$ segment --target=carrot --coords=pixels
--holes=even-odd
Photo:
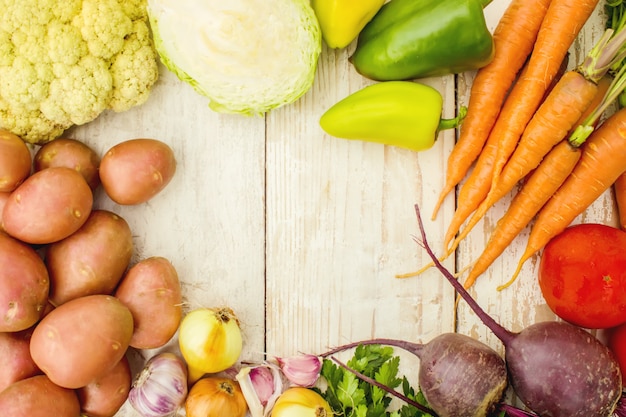
[[[626,41],[626,30],[614,35],[613,29],[607,29],[599,41],[591,50],[584,61],[573,70],[567,71],[558,81],[531,119],[524,131],[515,150],[504,167],[499,179],[481,203],[468,223],[452,244],[452,249],[456,248],[460,242],[482,218],[489,208],[509,192],[518,182],[539,165],[544,156],[558,143],[564,139],[573,129],[584,122],[594,110],[601,106],[612,83],[610,77],[605,80],[601,89],[597,85],[605,76],[614,63],[621,61],[625,54],[620,52]]]
[[[519,192],[515,196],[503,217],[499,220],[484,250],[473,265],[464,283],[465,288],[472,286],[476,280],[504,251],[508,246],[531,221],[554,192],[561,186],[580,158],[581,153],[580,148],[571,146],[567,140],[561,140],[546,156],[525,183]],[[535,191],[541,189],[541,194]]]
[[[599,0],[552,0],[539,30],[535,44],[528,63],[509,94],[470,176],[459,192],[456,211],[444,238],[447,256],[455,250],[450,243],[463,223],[487,196],[488,192],[495,184],[504,165],[514,150],[523,131],[542,101],[572,43],[595,8]],[[466,195],[472,198],[466,200],[461,199]],[[464,188],[468,189],[467,193],[462,192]]]
[[[540,211],[533,226],[524,252],[512,277],[511,282],[518,276],[525,261],[541,249],[555,236],[563,231],[567,226],[616,181],[623,172],[626,165],[626,108],[622,108],[607,119],[585,142],[580,160],[568,178]]]
[[[623,230],[626,230],[626,172],[623,172],[617,179],[613,185],[614,196],[617,207],[619,223],[619,227]]]
[[[557,73],[561,62],[564,58],[576,37],[598,4],[599,0],[553,0],[548,9],[539,31],[535,45],[528,64],[528,69],[515,84],[510,94],[507,98],[500,114],[490,134],[498,138],[498,152],[492,168],[492,176],[491,185],[495,185],[504,166],[515,149],[520,138],[526,126],[541,103],[548,87]]]
[[[498,23],[493,34],[495,52],[493,60],[486,66],[478,70],[472,84],[466,117],[460,129],[459,137],[448,158],[445,184],[437,202],[432,217],[434,219],[445,197],[465,176],[471,166],[478,157],[494,124],[507,93],[524,63],[532,50],[540,26],[551,0],[513,0],[507,8]]]

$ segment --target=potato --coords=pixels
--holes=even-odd
[[[65,167],[53,167],[34,173],[13,191],[3,210],[2,220],[4,228],[9,234],[27,243],[36,244],[48,244],[62,239],[72,234],[85,223],[91,211],[93,203],[93,194],[83,177],[75,170]]]
[[[0,410],[2,410],[2,415],[14,417],[80,417],[80,405],[75,391],[57,386],[49,378],[44,375],[38,375],[16,382],[0,393]]]
[[[49,290],[49,277],[44,263],[36,251],[29,246],[1,232],[0,234],[0,332],[12,332],[24,330],[35,324],[43,315],[46,307]]]
[[[132,378],[130,366],[128,359],[124,356],[114,368],[101,377],[84,387],[78,389],[77,393],[81,406],[82,414],[88,417],[111,417],[115,415],[127,399],[132,383]]]
[[[1,221],[2,218],[2,214],[7,201],[9,200],[11,192],[0,192],[0,232],[1,232],[5,231]]]
[[[0,129],[0,192],[11,192],[30,175],[32,162],[29,148],[21,138],[3,129]]]
[[[113,201],[123,205],[133,205],[142,203],[150,199],[163,190],[173,177],[176,169],[176,161],[172,150],[166,143],[153,139],[133,139],[118,144],[109,149],[102,158],[100,166],[100,177],[102,185],[106,193]]]
[[[31,337],[30,352],[35,363],[54,383],[65,388],[79,388],[85,386],[106,374],[122,359],[128,347],[133,331],[132,313],[117,298],[107,295],[91,295],[72,300],[56,308],[43,318],[35,328]]]
[[[17,332],[0,332],[0,392],[12,384],[23,379],[40,374],[42,374],[32,359],[29,348],[32,332],[32,328],[26,330]]]
[[[161,347],[173,337],[180,323],[182,314],[182,301],[181,288],[177,272],[172,264],[166,259],[162,257],[152,257],[143,260],[131,267],[123,278],[115,294],[130,310],[133,316],[135,327],[130,346],[140,349],[148,349]]]
[[[34,171],[36,172],[51,167],[66,167],[74,169],[82,175],[92,190],[96,189],[100,183],[98,170],[100,162],[100,157],[95,151],[85,144],[75,139],[63,138],[58,138],[43,145],[36,153],[33,160]]]
[[[134,247],[130,228],[128,224],[123,218],[112,212],[104,210],[94,210],[81,228],[67,238],[49,245],[45,260],[50,278],[50,301],[57,306],[77,297],[95,294],[112,294],[122,277],[128,266],[132,256]]]

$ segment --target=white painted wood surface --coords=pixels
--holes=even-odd
[[[455,312],[454,293],[434,269],[415,278],[399,280],[394,275],[414,270],[427,262],[426,254],[412,241],[418,230],[413,204],[419,204],[424,212],[428,236],[434,248],[442,247],[443,235],[454,210],[454,195],[449,196],[434,222],[429,217],[443,184],[446,160],[454,142],[454,131],[444,131],[432,149],[419,153],[363,142],[338,139],[325,135],[318,123],[319,117],[333,103],[371,83],[356,73],[347,59],[355,44],[342,51],[323,49],[314,86],[300,101],[276,110],[262,118],[218,114],[209,109],[207,100],[162,67],[161,76],[147,104],[123,114],[106,113],[95,121],[68,133],[102,153],[120,141],[140,137],[158,138],[172,146],[179,162],[177,174],[166,190],[145,205],[117,206],[100,192],[96,206],[114,211],[126,219],[133,230],[136,249],[134,261],[157,254],[171,259],[182,280],[187,309],[229,305],[241,320],[245,343],[242,360],[260,360],[265,355],[290,355],[299,352],[320,353],[330,346],[373,337],[401,338],[413,341],[427,341],[442,332],[457,331],[477,337],[501,351],[501,346],[462,301]],[[526,242],[523,235],[471,289],[479,302],[504,325],[514,330],[538,320],[555,319],[542,299],[535,280],[536,259],[528,261],[519,280],[507,291],[497,292],[494,287],[508,279]],[[459,248],[455,259],[446,260],[447,267],[457,270],[479,255],[493,226],[504,210],[507,199],[497,205]],[[453,116],[457,105],[466,104],[473,73],[423,80],[444,94],[444,118]],[[601,5],[572,49],[569,66],[573,66],[597,39],[605,21]],[[581,220],[614,223],[614,207],[609,193],[587,212]],[[485,9],[490,28],[494,29],[509,0],[496,0]],[[404,369],[415,382],[418,362],[403,355]],[[117,416],[136,417],[136,413],[126,404]],[[132,357],[138,367],[142,360],[139,354]]]

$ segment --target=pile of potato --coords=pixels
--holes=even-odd
[[[164,257],[147,258],[130,265],[134,249],[131,228],[125,220],[115,213],[94,207],[93,191],[100,186],[110,198],[119,204],[141,204],[160,192],[174,176],[177,164],[172,151],[165,143],[152,139],[134,139],[119,143],[101,157],[83,143],[70,139],[57,139],[39,148],[33,157],[30,150],[20,138],[6,131],[0,131],[0,406],[3,414],[15,417],[37,416],[77,417],[82,414],[91,417],[113,416],[126,400],[131,384],[131,370],[125,354],[129,348],[146,349],[161,347],[173,337],[180,323],[182,298],[180,283],[174,266]]]

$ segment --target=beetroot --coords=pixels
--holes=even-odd
[[[516,394],[526,406],[542,417],[609,417],[616,411],[616,407],[622,393],[622,383],[619,365],[609,349],[589,333],[578,327],[564,322],[542,322],[531,325],[517,333],[507,330],[486,313],[447,269],[441,263],[428,245],[418,206],[415,206],[421,233],[421,243],[438,269],[490,330],[501,340],[505,347],[505,359],[509,372],[510,382]]]
[[[381,338],[352,343],[336,348],[322,355],[324,358],[337,352],[365,344],[379,344],[399,347],[417,356],[421,362],[418,379],[420,388],[431,409],[440,417],[484,417],[495,410],[495,406],[501,399],[507,384],[507,371],[504,361],[497,352],[485,344],[468,336],[456,333],[445,333],[424,344],[412,343],[407,341]]]

